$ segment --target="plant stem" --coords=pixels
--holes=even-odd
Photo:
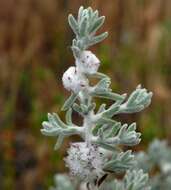
[[[91,138],[92,134],[91,132],[93,125],[92,118],[91,120],[93,113],[92,109],[91,111],[90,111],[85,115],[83,115],[84,119],[83,120],[83,126],[85,130],[85,141],[89,147],[90,143],[91,145]],[[88,88],[84,90],[80,95],[80,102],[83,104],[87,104],[87,106],[90,106],[92,103],[92,98],[89,94],[88,91],[89,87],[86,87]]]

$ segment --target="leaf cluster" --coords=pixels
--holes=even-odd
[[[84,9],[85,8],[81,6],[79,10],[77,20],[71,13],[68,17],[68,21],[71,28],[76,36],[73,40],[72,45],[72,49],[75,56],[77,57],[79,52],[85,50],[91,46],[100,42],[105,39],[108,35],[108,33],[107,32],[101,33],[103,34],[96,35],[97,30],[100,29],[103,24],[105,20],[105,17],[103,16],[99,16],[99,12],[96,10],[97,11],[93,11],[91,7]]]

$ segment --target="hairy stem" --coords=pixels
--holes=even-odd
[[[92,110],[87,113],[88,114],[83,115],[83,125],[85,132],[85,142],[89,145],[91,144],[91,140],[92,132],[91,132],[93,125],[92,119],[91,119],[93,114],[94,114]],[[80,98],[80,103],[85,104],[88,106],[92,104],[92,97],[89,95],[88,90],[89,87],[86,87],[88,88],[83,91],[82,92],[79,96]]]

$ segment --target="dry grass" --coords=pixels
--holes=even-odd
[[[46,189],[50,182],[48,177],[48,173],[52,173],[58,170],[62,171],[61,162],[58,164],[64,152],[58,152],[58,154],[52,152],[52,145],[47,145],[48,140],[40,135],[39,130],[41,122],[45,117],[46,112],[51,111],[58,111],[64,100],[66,92],[62,89],[60,78],[63,72],[69,65],[73,63],[73,59],[69,47],[73,35],[67,24],[67,16],[69,12],[76,13],[78,8],[81,4],[99,9],[101,14],[106,15],[106,20],[105,29],[109,30],[110,37],[103,44],[96,47],[94,49],[102,60],[103,65],[101,69],[112,77],[113,84],[113,88],[121,93],[132,90],[137,84],[142,83],[155,93],[152,105],[150,109],[141,115],[135,115],[131,118],[127,116],[121,119],[131,121],[136,118],[144,135],[144,139],[148,141],[156,135],[160,137],[171,138],[171,121],[170,117],[171,111],[171,53],[171,38],[170,34],[171,30],[171,1],[167,0],[128,0],[122,1],[118,0],[108,1],[82,1],[74,0],[70,1],[62,0],[0,0],[0,117],[1,137],[0,147],[4,153],[0,156],[1,162],[3,165],[0,175],[3,181],[0,185],[0,189],[32,189]]]

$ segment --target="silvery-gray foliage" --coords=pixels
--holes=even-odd
[[[97,35],[96,34],[97,30],[102,26],[105,20],[105,17],[103,16],[99,16],[99,12],[96,10],[97,11],[93,11],[91,7],[85,9],[81,6],[79,10],[77,19],[76,20],[72,14],[71,13],[68,17],[68,21],[70,26],[75,34],[76,37],[73,40],[72,45],[72,49],[76,58],[81,53],[79,52],[85,50],[88,48],[93,45],[98,43],[102,41],[108,36],[108,32],[105,32],[101,34]]]
[[[127,171],[123,179],[121,180],[117,180],[109,181],[108,183],[104,183],[104,184],[101,190],[150,190],[150,186],[147,185],[148,181],[148,175],[143,173],[143,170],[127,170]]]
[[[99,189],[100,190],[150,190],[150,186],[147,185],[148,181],[148,175],[143,173],[143,170],[128,170],[122,180],[116,180],[118,179],[113,180],[109,180],[102,185]],[[80,184],[76,183],[78,185],[76,185],[72,182],[71,181],[67,175],[56,175],[55,178],[55,187],[49,189],[52,190],[85,190],[85,186],[86,187],[84,184]]]
[[[170,190],[171,188],[171,149],[168,145],[166,141],[157,140],[157,139],[150,144],[148,148],[147,153],[143,152],[141,152],[136,155],[137,163],[138,168],[142,168],[145,172],[148,172],[153,171],[154,175],[150,178],[149,184],[151,185],[152,190]]]
[[[123,173],[131,168],[135,163],[134,156],[130,149],[124,152],[120,147],[124,145],[131,147],[139,144],[141,134],[136,131],[136,123],[128,124],[124,124],[114,119],[114,116],[118,114],[132,114],[143,110],[151,103],[152,93],[143,88],[139,84],[136,88],[130,95],[114,93],[110,87],[111,82],[110,77],[98,72],[100,61],[91,51],[87,51],[87,48],[104,40],[107,36],[106,32],[96,36],[96,32],[102,25],[104,23],[105,17],[99,15],[98,11],[93,11],[90,7],[86,9],[80,7],[78,14],[78,18],[76,19],[70,14],[68,18],[69,24],[75,34],[75,38],[72,44],[72,48],[75,59],[75,65],[66,70],[62,79],[64,87],[71,92],[70,96],[65,102],[62,108],[66,113],[65,121],[62,121],[57,113],[48,114],[48,120],[43,122],[41,131],[43,135],[57,137],[57,142],[54,149],[58,149],[62,145],[64,138],[73,135],[78,135],[82,138],[83,142],[76,145],[72,144],[68,152],[69,153],[66,164],[69,168],[71,173],[81,179],[85,179],[87,183],[87,188],[98,189],[107,176],[111,173]],[[83,124],[80,126],[76,125],[72,119],[72,113],[73,111],[77,112],[83,119]],[[111,100],[111,105],[107,107],[105,103],[96,108],[95,97]],[[90,151],[95,149],[97,152],[96,159],[97,163],[101,163],[101,156],[97,156],[102,155],[104,162],[100,164],[100,168],[96,167],[96,162],[93,164],[94,157],[89,156],[94,154]],[[94,86],[89,84],[89,78],[96,78],[100,80]],[[78,163],[84,163],[84,165],[79,165],[80,170],[84,172],[78,171]],[[77,152],[77,158],[73,157],[75,149]],[[110,152],[111,156],[103,152]],[[130,176],[132,174],[128,172],[126,176]],[[141,179],[146,183],[146,178]],[[140,172],[141,176],[145,175]],[[93,182],[89,180],[93,178]],[[91,159],[89,160],[85,161],[85,159]]]
[[[75,184],[71,181],[67,175],[61,174],[57,174],[59,175],[55,175],[54,178],[54,187],[50,187],[50,189],[48,190],[76,190],[76,184]]]

